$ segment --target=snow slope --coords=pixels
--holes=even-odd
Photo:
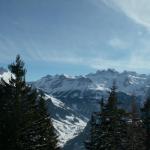
[[[82,117],[65,104],[59,100],[55,98],[52,96],[46,95],[45,99],[47,100],[48,107],[50,114],[51,114],[53,123],[58,135],[59,143],[59,144],[62,148],[66,142],[72,139],[78,135],[78,134],[82,132],[85,127],[87,123],[87,118]]]

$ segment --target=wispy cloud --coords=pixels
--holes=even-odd
[[[142,25],[147,28],[150,29],[150,16],[149,18],[150,10],[150,1],[148,0],[138,0],[140,1],[136,0],[103,0],[104,3],[114,8],[115,9],[122,11],[122,12],[132,19],[137,23]]]
[[[123,56],[117,56],[118,58],[114,60],[115,59],[111,59],[108,55],[114,54],[113,53],[113,50],[109,51],[106,50],[105,56],[100,54],[102,53],[98,50],[97,49],[97,54],[94,55],[90,57],[90,58],[86,56],[86,54],[82,55],[78,54],[74,51],[63,51],[44,49],[45,50],[40,49],[34,41],[30,39],[28,39],[28,41],[21,44],[24,49],[24,53],[27,55],[23,55],[25,60],[30,60],[34,62],[53,63],[72,64],[79,65],[83,65],[91,68],[98,69],[110,68],[114,68],[121,71],[125,69],[128,70],[133,70],[144,69],[148,70],[150,65],[149,54],[150,56],[150,50],[149,52],[150,47],[149,40],[143,39],[142,36],[140,41],[139,39],[139,43],[137,43],[136,47],[133,47],[132,51],[128,54],[128,58],[122,59],[119,58]],[[1,48],[0,52],[1,52],[0,58],[2,59],[4,58],[10,61],[10,59],[14,59],[14,58],[17,53],[21,53],[19,45],[12,40],[1,35],[0,40],[0,44]],[[120,40],[118,36],[109,40],[108,41],[108,45],[112,46],[112,47],[118,49],[114,53],[119,54],[117,53],[120,49],[131,48],[131,41],[123,40],[120,37]]]
[[[14,58],[17,53],[21,54],[26,62],[31,65],[40,63],[47,64],[51,64],[55,67],[57,65],[69,65],[86,66],[88,68],[100,69],[107,68],[115,68],[119,70],[128,70],[149,69],[150,63],[150,34],[146,32],[150,27],[150,1],[148,0],[88,0],[89,3],[78,9],[68,9],[68,5],[59,7],[63,9],[59,13],[52,9],[48,9],[46,10],[39,7],[38,11],[45,12],[44,14],[40,13],[42,21],[39,21],[39,17],[35,17],[32,13],[35,9],[31,9],[30,17],[22,15],[14,18],[21,18],[26,17],[21,21],[14,20],[10,26],[2,25],[1,24],[0,47],[0,62],[9,62]],[[75,1],[72,5],[76,3],[76,7],[80,6],[80,1]],[[57,14],[47,19],[46,14]],[[15,16],[20,15],[17,10]],[[7,18],[9,23],[10,21],[9,17],[5,16]],[[0,14],[8,14],[6,12]],[[85,5],[88,1],[85,0]],[[20,5],[18,7],[20,11]],[[88,6],[86,11],[86,6]]]

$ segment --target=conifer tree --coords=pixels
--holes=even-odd
[[[55,129],[54,129],[50,115],[48,113],[45,101],[43,92],[41,91],[39,96],[38,103],[38,109],[39,119],[38,123],[40,127],[39,132],[39,143],[41,147],[41,150],[58,150],[59,148],[57,143],[58,143],[57,137],[55,131]]]
[[[36,89],[34,91],[31,86],[27,85],[25,78],[26,71],[24,67],[24,64],[19,55],[16,58],[16,59],[15,63],[13,63],[8,67],[10,71],[12,74],[11,78],[7,84],[4,80],[1,81],[0,88],[0,116],[4,116],[0,118],[0,147],[1,149],[10,150],[47,150],[49,147],[51,150],[55,150],[54,144],[50,143],[49,141],[53,141],[53,143],[55,143],[55,147],[57,145],[57,141],[55,137],[54,127],[53,129],[52,127],[52,122],[49,117],[46,117],[47,109],[45,108],[44,99],[43,100],[39,99],[39,94]],[[49,137],[48,134],[53,132],[53,136]],[[42,114],[42,110],[43,112],[43,117]],[[44,132],[44,137],[43,135]]]
[[[128,150],[145,150],[144,139],[144,137],[143,139],[145,133],[143,127],[142,120],[141,122],[140,112],[138,107],[137,105],[136,98],[133,94],[131,104],[131,112],[129,113],[130,115],[129,119],[130,121],[128,124]]]
[[[150,138],[150,97],[148,97],[144,105],[144,108],[142,109],[143,117],[144,118],[142,118],[145,130],[145,145],[146,149],[144,150],[150,150],[150,140],[149,142]]]
[[[3,86],[3,89],[5,93],[3,98],[7,104],[5,108],[6,108],[6,115],[4,115],[4,118],[8,121],[2,123],[10,133],[6,134],[8,132],[3,130],[6,138],[4,138],[3,147],[5,147],[4,149],[12,150],[13,149],[17,150],[30,149],[32,144],[31,142],[34,139],[33,134],[35,132],[33,128],[31,131],[31,126],[35,120],[37,115],[36,109],[36,105],[37,93],[28,86],[26,85],[25,76],[26,70],[25,70],[23,61],[21,60],[19,55],[17,55],[16,60],[15,62],[8,66],[9,70],[12,74],[11,78],[7,84],[3,79],[1,82],[1,86]],[[10,117],[8,119],[8,116],[12,116]],[[3,135],[2,138],[3,140]]]
[[[6,138],[3,139],[3,135],[1,138],[2,138],[4,142],[2,144],[5,149],[14,149],[18,150],[22,148],[19,145],[18,134],[19,134],[21,119],[21,100],[22,92],[24,91],[25,87],[25,77],[24,79],[25,72],[24,65],[19,56],[19,54],[16,58],[16,62],[12,64],[8,67],[10,71],[13,75],[12,74],[10,81],[9,79],[9,83],[7,83],[3,80],[1,80],[1,85],[3,89],[4,93],[3,97],[1,97],[1,102],[5,105],[6,114],[4,114],[4,118],[7,119],[2,123],[5,128],[10,132],[8,136],[7,131],[2,131]],[[2,101],[3,98],[4,101]]]
[[[126,113],[123,109],[119,108],[118,107],[118,101],[117,96],[116,87],[115,83],[114,83],[111,90],[110,95],[108,99],[108,101],[105,107],[105,111],[104,113],[105,119],[104,124],[105,124],[104,128],[104,132],[105,138],[104,136],[105,142],[103,145],[104,149],[117,150],[121,150],[126,149],[127,143],[127,124],[125,119],[126,115]]]
[[[99,118],[98,121],[98,125],[95,120],[95,119],[92,122],[92,129],[90,137],[90,142],[88,142],[88,149],[93,150],[126,150],[127,146],[127,123],[125,119],[126,115],[125,111],[123,109],[119,109],[117,105],[118,105],[116,89],[115,83],[112,88],[109,96],[108,101],[105,105],[102,98],[101,105],[101,111],[95,118]],[[86,146],[87,148],[87,144],[85,144]]]

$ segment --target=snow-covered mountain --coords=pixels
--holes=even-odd
[[[68,149],[68,147],[72,147],[72,149],[76,149],[77,146],[79,150],[79,146],[83,148],[83,144],[81,145],[79,144],[82,143],[76,140],[80,139],[84,139],[84,135],[85,131],[84,128],[86,124],[90,118],[92,112],[98,111],[99,107],[98,103],[102,97],[107,97],[113,82],[115,79],[118,90],[118,97],[121,102],[122,108],[129,109],[131,99],[130,95],[135,94],[138,98],[138,102],[140,105],[142,98],[143,100],[150,86],[150,75],[138,74],[135,72],[123,71],[125,72],[120,73],[112,69],[106,70],[100,70],[95,73],[91,73],[87,75],[83,76],[78,76],[56,75],[54,76],[48,75],[34,82],[29,83],[34,87],[43,90],[46,94],[46,98],[48,106],[49,111],[53,119],[54,126],[58,133],[60,142],[59,143],[61,147],[65,145],[64,150]],[[3,77],[7,79],[10,77],[9,72],[5,71],[1,73],[0,77]]]
[[[73,77],[65,75],[56,75],[54,76],[48,75],[33,83],[34,85],[35,86],[41,89],[50,94],[54,94],[54,95],[58,93],[60,94],[69,91],[80,91],[80,93],[75,93],[74,96],[78,96],[82,97],[85,91],[93,91],[91,90],[98,91],[108,91],[112,85],[113,80],[115,80],[119,91],[124,92],[127,94],[134,94],[139,96],[144,96],[147,90],[150,86],[150,75],[141,74],[137,74],[136,72],[123,71],[125,72],[120,73],[112,69],[107,69],[109,70],[99,70],[95,73],[91,74],[93,73],[83,76],[75,76]]]
[[[113,82],[115,79],[118,90],[118,96],[121,102],[123,108],[129,109],[131,97],[129,96],[133,94],[137,95],[139,104],[141,103],[140,101],[145,97],[146,93],[150,86],[150,76],[148,75],[142,74],[138,74],[135,72],[123,71],[125,72],[120,73],[112,69],[107,69],[109,70],[100,70],[95,73],[91,73],[87,75],[83,76],[78,76],[56,75],[54,76],[48,75],[42,78],[35,82],[31,82],[33,86],[42,90],[46,92],[47,94],[52,96],[58,99],[70,109],[77,113],[82,119],[82,117],[90,119],[91,114],[93,111],[97,111],[99,108],[98,102],[99,102],[101,97],[107,97]],[[79,138],[78,136],[70,138],[66,139],[67,145],[65,145],[64,149],[68,149],[68,147],[72,147],[72,149],[76,149],[75,144],[77,147],[77,142],[78,144],[78,148],[81,146],[82,148],[84,147],[79,144],[81,143],[77,140],[84,137],[83,136],[85,132],[85,129],[83,133],[78,132],[75,134],[79,134]],[[60,128],[63,132],[66,131],[70,133],[70,129],[61,127],[60,125]],[[58,129],[59,123],[59,121],[62,116],[53,123],[57,126],[57,130]],[[61,136],[65,139],[67,135],[67,134],[65,136]],[[67,115],[63,114],[63,118]],[[68,143],[69,139],[71,139],[69,143],[68,145]],[[57,111],[54,112],[57,114]],[[75,122],[72,124],[76,124]],[[84,129],[80,130],[81,131]]]
[[[116,84],[118,89],[118,93],[120,93],[120,95],[131,95],[133,94],[139,97],[140,97],[144,98],[150,86],[150,75],[141,74],[137,74],[136,72],[123,71],[125,72],[120,73],[112,69],[107,69],[109,70],[100,70],[95,73],[91,74],[93,73],[83,76],[75,76],[71,77],[66,75],[56,75],[54,76],[48,75],[42,78],[37,81],[32,83],[33,86],[40,89],[53,96],[59,99],[80,114],[88,118],[90,117],[91,113],[92,112],[97,110],[99,106],[97,104],[101,97],[107,97],[109,91],[111,87],[114,80],[116,81]],[[126,106],[125,102],[121,102],[125,104]]]
[[[112,69],[108,69],[108,70],[97,71],[96,73],[92,74],[88,74],[86,77],[90,79],[101,89],[105,89],[111,87],[113,79],[114,80],[115,80],[118,90],[125,93],[130,95],[133,94],[137,95],[138,96],[144,96],[149,88],[150,86],[150,75],[140,74],[135,73],[137,72],[125,71],[121,73],[120,73]]]

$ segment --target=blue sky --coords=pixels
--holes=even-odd
[[[20,54],[23,58],[26,64],[26,67],[28,71],[27,76],[27,80],[35,80],[47,74],[63,74],[76,75],[89,73],[101,69],[114,68],[119,71],[128,70],[136,71],[140,73],[150,73],[150,0],[144,0],[140,1],[136,0],[0,0],[0,65],[5,67],[14,60],[16,54]]]

